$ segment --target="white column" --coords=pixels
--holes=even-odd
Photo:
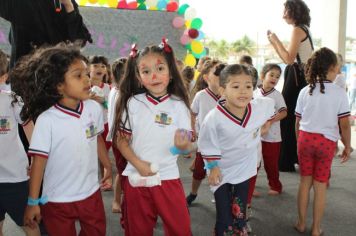
[[[328,47],[334,51],[334,52],[339,53],[345,56],[346,27],[347,5],[347,0],[326,0],[322,2],[324,6],[320,8],[323,10],[323,28],[321,42],[322,46]]]

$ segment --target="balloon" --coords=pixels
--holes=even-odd
[[[153,6],[149,7],[149,10],[155,11],[159,10],[156,6]]]
[[[191,28],[198,29],[200,29],[203,23],[201,19],[199,18],[194,18],[191,22]]]
[[[87,0],[90,2],[88,3],[95,4],[99,1],[97,0]]]
[[[118,0],[107,0],[109,7],[114,8],[116,8],[118,4]]]
[[[193,39],[197,38],[199,35],[199,34],[198,30],[194,29],[190,29],[188,32],[189,37]]]
[[[189,44],[192,40],[188,35],[183,34],[180,39],[181,44],[185,45]]]
[[[203,44],[200,42],[196,40],[193,40],[191,44],[192,46],[192,50],[194,53],[199,54],[203,52],[204,48]]]
[[[138,7],[136,8],[139,10],[146,10],[147,8],[145,4],[144,3],[140,3]]]
[[[138,3],[141,4],[145,2],[145,0],[137,0]]]
[[[101,4],[101,6],[106,4],[107,2],[107,0],[99,0],[98,2],[100,6]]]
[[[191,46],[190,42],[189,44],[185,45],[185,48],[190,52],[192,52]]]
[[[196,40],[200,40],[204,38],[205,36],[205,34],[201,31],[199,29],[199,32],[198,30],[199,34],[197,38],[196,39]]]
[[[80,6],[85,6],[87,4],[88,0],[80,0],[79,3]]]
[[[170,12],[175,12],[178,8],[178,3],[173,1],[167,4],[167,11]]]
[[[128,8],[131,9],[137,9],[137,2],[135,1],[131,2],[128,3]]]
[[[185,21],[182,17],[177,16],[177,17],[174,18],[172,22],[173,27],[178,28],[180,28],[184,25]]]
[[[180,6],[178,10],[178,14],[180,15],[184,15],[184,14],[187,9],[188,7],[189,9],[189,5],[188,4],[184,4]]]
[[[207,52],[205,48],[204,48],[203,52],[199,54],[195,54],[197,53],[192,52],[192,54],[195,58],[199,58],[199,60],[202,56],[203,57],[207,55]]]
[[[157,4],[157,8],[161,10],[166,8],[167,4],[168,3],[164,0],[159,0],[159,2]]]
[[[188,8],[185,12],[185,18],[186,20],[190,20],[194,18],[195,18],[196,14],[196,10],[193,8],[192,7]]]
[[[128,7],[128,5],[126,1],[126,0],[120,0],[118,3],[118,8],[125,9],[129,8]]]
[[[158,0],[146,0],[145,3],[147,6],[151,7],[155,7],[157,4]]]
[[[196,65],[196,61],[195,57],[191,54],[187,54],[184,61],[186,66],[189,66],[194,67]]]
[[[188,28],[190,28],[191,22],[192,21],[188,20],[185,22],[185,26]]]

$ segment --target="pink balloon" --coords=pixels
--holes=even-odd
[[[183,26],[185,22],[184,18],[182,17],[178,17],[178,16],[174,18],[172,23],[175,28],[179,28]]]
[[[192,40],[188,35],[184,34],[183,34],[180,39],[180,42],[184,45],[185,45],[189,44]]]

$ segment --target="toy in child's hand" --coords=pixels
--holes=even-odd
[[[192,132],[188,130],[183,129],[179,129],[180,135],[183,140],[185,137],[188,137],[188,140],[192,140]]]
[[[104,97],[104,93],[101,88],[97,86],[93,86],[91,89],[91,93],[95,94],[95,95],[100,97]]]

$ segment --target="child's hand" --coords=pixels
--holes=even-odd
[[[345,147],[341,155],[341,163],[343,163],[347,161],[349,159],[351,151],[351,148],[347,148]]]
[[[94,100],[99,103],[101,104],[104,103],[105,100],[104,97],[98,96],[94,93],[91,93],[90,95],[90,99]]]
[[[141,176],[145,177],[148,176],[152,176],[156,174],[157,173],[152,172],[151,168],[151,164],[148,162],[142,160],[141,159],[139,163],[136,167],[136,168]]]
[[[181,129],[177,129],[179,130],[176,130],[174,138],[174,144],[178,149],[185,150],[191,150],[192,144],[191,140],[192,138],[192,132],[191,132],[187,130]]]
[[[217,167],[212,168],[210,171],[210,173],[208,179],[209,184],[213,186],[219,185],[221,181],[222,176],[221,175],[220,168],[216,166]]]
[[[24,219],[24,225],[25,225],[33,229],[35,229],[40,222],[41,220],[40,208],[37,204],[37,206],[27,206],[25,210]]]
[[[112,179],[112,170],[110,165],[110,168],[104,168],[104,175],[100,182],[101,182],[101,186],[102,185],[108,180]]]

